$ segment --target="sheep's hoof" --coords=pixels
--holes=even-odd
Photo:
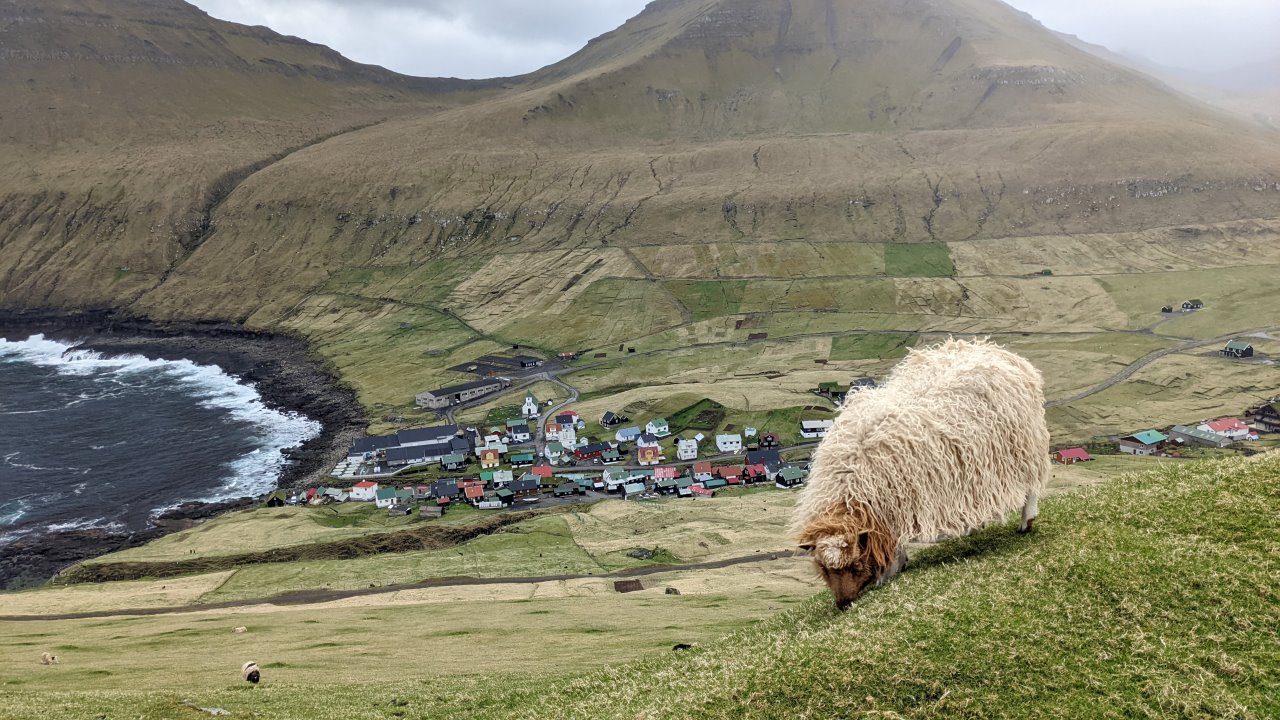
[[[1024,535],[1033,532],[1034,528],[1034,524],[1035,520],[1031,519],[1032,520],[1027,520],[1023,526],[1019,528],[1018,533]]]

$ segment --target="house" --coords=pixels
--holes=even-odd
[[[484,487],[477,485],[474,485],[463,488],[464,497],[469,504],[474,505],[478,505],[483,501],[484,495]]]
[[[482,447],[486,449],[496,449],[500,454],[504,454],[509,451],[509,447],[504,440],[504,436],[501,428],[494,428],[492,432],[484,437],[484,443]]]
[[[751,484],[768,481],[772,476],[764,464],[748,464],[743,468],[742,475],[743,482],[746,484]]]
[[[1190,311],[1199,310],[1204,308],[1204,303],[1198,299],[1192,299],[1184,302],[1181,307],[1184,312]]]
[[[442,409],[462,404],[481,397],[497,392],[505,387],[507,382],[501,379],[487,379],[453,386],[446,387],[421,393],[416,396],[416,403],[420,408],[429,409]]]
[[[353,486],[350,496],[353,501],[363,501],[367,502],[376,500],[376,493],[379,487],[378,483],[369,481],[362,481]]]
[[[657,480],[671,479],[673,480],[680,477],[681,473],[680,469],[675,467],[658,467],[654,469],[654,478]]]
[[[774,477],[776,487],[780,489],[790,489],[802,485],[807,477],[807,473],[802,469],[795,467],[785,467],[778,472]]]
[[[780,437],[775,433],[764,433],[759,440],[759,447],[762,449],[773,449],[781,447]]]
[[[515,468],[532,466],[535,461],[535,457],[533,453],[522,453],[520,454],[515,454],[510,457],[510,464]]]
[[[743,441],[741,435],[734,434],[716,435],[716,445],[718,450],[722,453],[734,453],[741,452]]]
[[[1074,464],[1078,462],[1087,462],[1095,459],[1083,448],[1077,447],[1057,451],[1053,455],[1053,459],[1060,464],[1067,465]]]
[[[288,496],[286,492],[282,490],[277,490],[268,495],[265,503],[265,507],[272,508],[283,507],[287,504]]]
[[[660,495],[667,496],[676,495],[678,492],[678,484],[675,479],[663,479],[657,481],[654,486],[654,491]]]
[[[712,465],[710,462],[703,461],[693,464],[693,476],[696,481],[701,482],[705,482],[710,480],[714,477]]]
[[[529,470],[529,474],[539,477],[543,481],[554,477],[554,469],[549,465],[540,465]]]
[[[1195,428],[1179,425],[1172,428],[1170,435],[1175,442],[1182,444],[1191,444],[1217,448],[1224,448],[1233,444],[1233,440],[1225,436],[1206,430],[1205,425]]]
[[[502,458],[499,450],[495,448],[484,448],[478,452],[481,467],[485,469],[491,469],[500,466]]]
[[[870,390],[878,388],[878,383],[874,378],[868,377],[863,377],[853,381],[850,386],[850,392]]]
[[[455,498],[460,494],[460,490],[456,481],[450,480],[441,480],[433,483],[431,487],[431,495],[438,501],[442,500],[446,502]]]
[[[801,434],[803,438],[810,439],[824,438],[829,430],[833,427],[834,423],[832,420],[814,421],[801,421]]]
[[[637,449],[637,456],[638,464],[645,466],[651,466],[659,464],[663,460],[661,449],[657,447],[650,447],[644,446]]]
[[[664,418],[658,418],[647,423],[646,428],[646,433],[660,438],[669,436],[671,434],[668,421]]]
[[[490,482],[493,487],[503,487],[509,485],[514,479],[514,473],[510,470],[496,470],[492,472],[492,477]]]
[[[604,483],[606,492],[611,493],[615,493],[620,492],[622,487],[631,480],[628,472],[620,470],[606,470],[602,473],[602,482]]]
[[[553,463],[559,462],[565,453],[565,448],[561,443],[552,441],[548,443],[544,449],[543,454],[546,460]]]
[[[535,497],[539,495],[541,486],[539,477],[527,475],[513,482],[508,488],[514,498]]]
[[[409,487],[396,490],[396,503],[399,505],[412,505],[415,500],[414,490]]]
[[[442,426],[398,431],[396,435],[398,446],[405,447],[446,444],[458,434],[459,428],[456,424]]]
[[[579,447],[574,450],[574,457],[580,462],[601,459],[604,453],[613,449],[608,443],[597,443]]]
[[[388,510],[388,516],[393,517],[408,517],[411,513],[411,506],[402,504],[392,505]]]
[[[728,484],[740,484],[742,476],[742,468],[734,466],[724,466],[713,469],[713,475],[715,479],[723,480]]]
[[[1166,305],[1161,308],[1160,312],[1163,314],[1170,314],[1174,312],[1172,306]]]
[[[820,383],[815,393],[819,395],[827,398],[837,405],[839,405],[843,403],[848,393],[848,387],[838,382],[826,382]]]
[[[714,479],[703,483],[704,489],[712,491],[728,487],[729,483],[725,480],[721,479]]]
[[[397,503],[397,491],[393,488],[379,488],[375,494],[375,506],[382,509],[390,508]]]
[[[771,467],[778,467],[782,463],[780,451],[773,449],[764,449],[748,452],[746,458],[747,465],[763,465]]]
[[[443,517],[444,512],[444,508],[440,506],[422,506],[419,512],[419,517],[425,519],[437,519]]]
[[[451,447],[447,444],[420,445],[390,448],[382,451],[382,459],[390,467],[395,468],[438,461],[444,456],[452,452]]]
[[[1253,358],[1255,354],[1254,348],[1250,343],[1240,340],[1233,340],[1227,344],[1221,352],[1222,356],[1238,359],[1242,359]]]
[[[637,427],[630,427],[628,428],[618,430],[615,434],[615,440],[620,443],[632,442],[640,438],[643,432]]]
[[[544,364],[543,360],[535,357],[524,355],[520,355],[510,358],[512,362],[519,365],[522,369],[526,369],[540,367]]]
[[[677,494],[679,497],[686,498],[693,496],[692,487],[695,484],[692,478],[685,476],[676,479],[677,487]]]
[[[569,482],[559,485],[554,489],[553,494],[556,497],[567,497],[584,494],[583,490],[579,484],[575,482]]]
[[[573,361],[579,359],[580,353],[578,352],[561,352],[558,356],[561,361]]]
[[[572,423],[560,423],[560,429],[558,434],[558,438],[548,438],[551,439],[557,439],[564,447],[572,447],[578,443],[577,430],[576,425]]]
[[[504,505],[510,505],[515,497],[514,493],[508,488],[504,487],[496,491],[495,496],[500,503]]]
[[[464,469],[468,463],[466,458],[463,454],[454,453],[441,459],[440,463],[443,468],[448,471],[458,471]]]
[[[636,483],[629,483],[623,486],[622,490],[624,499],[631,499],[636,498],[645,494],[647,490],[647,486],[641,482]]]
[[[601,426],[607,428],[612,428],[630,420],[630,418],[622,415],[617,414],[611,411],[605,412],[600,421]]]
[[[601,456],[601,462],[606,465],[619,463],[623,461],[624,459],[623,455],[616,449],[611,448],[603,452]]]
[[[660,439],[656,436],[651,434],[645,433],[638,438],[636,442],[637,446],[641,448],[655,448],[660,447]]]
[[[1199,426],[1199,430],[1206,431],[1236,441],[1246,440],[1253,430],[1246,424],[1237,418],[1225,418],[1206,423]]]
[[[1151,456],[1158,452],[1163,444],[1169,439],[1166,435],[1154,430],[1149,430],[1121,438],[1119,442],[1119,449],[1121,453],[1140,456]]]
[[[585,423],[580,417],[576,411],[565,411],[555,417],[556,421],[564,425],[571,425],[577,428],[585,428]]]
[[[680,461],[689,461],[696,460],[698,456],[698,443],[694,439],[681,439],[677,440],[677,459]]]
[[[512,424],[512,421],[508,421],[507,430],[511,443],[517,445],[526,444],[532,441],[532,432],[530,427],[525,423]]]
[[[1255,424],[1259,429],[1268,432],[1280,432],[1280,403],[1269,403],[1261,406],[1252,414]]]
[[[361,460],[376,454],[381,450],[400,446],[400,443],[396,435],[390,436],[377,436],[364,438],[354,441],[348,452],[348,457],[354,459]]]
[[[421,484],[413,486],[414,498],[415,501],[424,501],[431,498],[431,486]]]

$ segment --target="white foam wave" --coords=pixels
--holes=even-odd
[[[0,337],[0,361],[20,361],[56,369],[60,373],[79,375],[101,374],[122,386],[121,377],[149,371],[162,373],[178,381],[205,406],[225,410],[235,419],[254,426],[258,441],[257,449],[227,464],[227,473],[222,485],[207,495],[190,500],[214,502],[246,496],[255,496],[273,490],[286,460],[279,450],[296,446],[317,436],[322,428],[321,424],[300,414],[272,409],[263,402],[256,389],[212,365],[202,365],[186,360],[157,360],[135,355],[107,357],[95,351],[79,348],[77,343],[65,343],[34,335],[24,341],[12,341]]]

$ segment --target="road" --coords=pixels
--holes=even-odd
[[[353,598],[385,595],[410,590],[472,586],[528,584],[590,579],[632,579],[666,573],[718,569],[751,563],[777,561],[802,555],[792,551],[778,551],[709,562],[674,565],[656,565],[592,575],[556,575],[524,577],[475,578],[469,577],[441,578],[426,580],[417,583],[350,590],[307,591],[265,598],[180,607],[127,609],[43,615],[0,616],[0,622],[57,621],[112,617],[132,617],[186,614],[266,605],[295,606],[325,603]]]

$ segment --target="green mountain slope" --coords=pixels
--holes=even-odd
[[[866,595],[845,614],[834,612],[829,593],[732,636],[686,653],[669,653],[574,678],[549,675],[524,666],[496,675],[435,678],[429,665],[393,678],[355,676],[320,693],[269,681],[257,688],[237,687],[211,691],[207,685],[96,691],[95,683],[112,683],[66,667],[56,675],[40,673],[7,690],[6,709],[20,717],[75,717],[128,710],[129,717],[169,717],[186,697],[203,707],[223,707],[240,717],[303,718],[437,717],[442,718],[1039,718],[1204,717],[1271,718],[1280,712],[1280,580],[1277,576],[1280,547],[1280,456],[1273,454],[1247,460],[1170,464],[1152,473],[1126,476],[1104,485],[1046,499],[1036,533],[1023,538],[1010,523],[916,553],[904,575]],[[663,623],[663,602],[658,599],[635,623]],[[732,600],[704,594],[701,599],[733,614]],[[168,653],[184,641],[157,639],[156,653]],[[249,617],[255,632],[269,632],[270,623]]]

